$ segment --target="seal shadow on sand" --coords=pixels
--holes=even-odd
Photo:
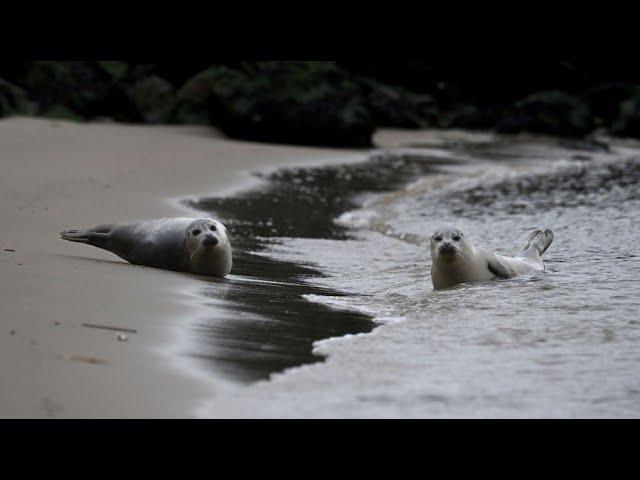
[[[93,258],[95,257],[77,255],[63,254],[53,254],[54,256],[59,257],[80,260],[90,262],[97,264],[116,264],[125,266],[130,267],[135,265],[130,264],[124,260],[121,260],[116,258],[112,260]]]
[[[53,254],[54,256],[59,257],[84,261],[96,264],[113,265],[117,265],[127,269],[131,268],[142,269],[165,274],[185,276],[189,278],[214,284],[218,283],[226,283],[229,281],[225,278],[220,278],[189,272],[184,272],[139,265],[132,264],[124,260],[117,258],[114,253],[115,258],[112,260],[95,258],[88,256],[73,255],[67,254]]]

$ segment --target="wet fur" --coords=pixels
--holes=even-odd
[[[467,240],[458,229],[446,229],[435,232],[431,239],[432,273],[433,286],[435,290],[447,288],[462,283],[491,280],[497,278],[508,278],[534,270],[544,270],[544,264],[541,257],[551,244],[554,238],[553,231],[546,229],[537,229],[529,235],[527,244],[521,257],[508,257],[492,253],[476,247]],[[439,251],[442,246],[441,242],[451,244],[455,248],[452,253],[444,254]],[[459,240],[451,241],[456,236],[460,236]],[[435,240],[442,237],[440,241]]]
[[[210,219],[173,218],[141,222],[124,225],[107,224],[87,229],[74,229],[61,232],[61,238],[68,241],[88,244],[111,252],[130,263],[158,268],[217,276],[225,276],[231,268],[231,247],[226,236],[226,228],[220,223]],[[199,246],[189,251],[186,242],[187,230],[199,226],[198,222],[212,222],[219,226],[215,236],[220,240],[219,247],[206,248]]]

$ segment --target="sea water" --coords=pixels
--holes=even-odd
[[[468,140],[374,151],[368,163],[312,169],[287,169],[265,176],[263,186],[230,199],[207,199],[195,205],[227,222],[238,246],[238,265],[230,279],[222,311],[196,328],[191,355],[206,359],[213,374],[236,379],[239,387],[211,401],[201,414],[209,416],[256,417],[504,417],[636,417],[640,415],[640,259],[637,246],[640,239],[640,149],[614,141],[609,148],[540,138],[487,136],[481,141],[470,135]],[[442,225],[459,227],[472,243],[508,256],[520,253],[531,230],[540,227],[554,230],[555,240],[544,256],[546,270],[511,279],[461,285],[444,291],[433,291],[430,276],[429,236]],[[209,293],[214,298],[219,292],[214,284]]]

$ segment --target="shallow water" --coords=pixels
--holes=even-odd
[[[298,306],[290,321],[303,333],[309,324],[321,325],[327,312],[334,332],[318,327],[312,336],[302,333],[287,337],[306,347],[314,340],[314,354],[328,356],[325,362],[292,369],[214,400],[204,414],[213,416],[376,417],[635,417],[640,416],[640,297],[639,266],[640,156],[631,148],[594,149],[586,152],[580,145],[541,140],[518,141],[501,138],[485,143],[444,145],[436,152],[427,148],[388,152],[373,163],[343,168],[339,177],[349,176],[353,181],[340,184],[329,170],[279,172],[285,183],[270,177],[261,193],[278,191],[298,179],[315,193],[289,190],[290,205],[270,210],[274,231],[250,229],[243,233],[239,226],[257,213],[264,219],[264,209],[226,209],[224,199],[209,201],[206,207],[223,217],[240,216],[237,233],[243,239],[260,237],[259,243],[240,247],[266,262],[263,280],[272,277],[272,265],[286,265],[286,281],[297,285],[266,293],[284,299],[281,310],[293,302]],[[522,251],[529,231],[539,226],[553,229],[556,239],[544,256],[546,271],[511,279],[465,285],[438,292],[431,290],[428,238],[441,225],[456,225],[477,245],[509,255]],[[237,272],[238,296],[230,300],[238,311],[246,311],[246,285],[255,266],[242,260]],[[255,340],[261,344],[278,321],[278,314],[263,309],[264,302],[250,300],[248,309],[262,316],[265,328]],[[310,362],[310,357],[292,355],[288,345],[277,343],[277,350],[288,356],[287,367]],[[254,331],[251,326],[237,335],[238,343]],[[230,347],[241,358],[242,349],[232,342]],[[259,378],[282,369],[269,367]],[[379,326],[371,331],[370,318]]]
[[[215,316],[200,321],[193,329],[190,356],[205,361],[206,367],[232,380],[246,382],[268,378],[270,374],[298,365],[318,361],[323,358],[312,352],[314,342],[325,338],[371,331],[375,326],[370,316],[348,309],[337,309],[305,300],[306,295],[341,296],[340,290],[313,284],[323,273],[302,259],[292,262],[263,255],[283,237],[346,240],[350,238],[347,229],[334,223],[334,218],[340,213],[357,205],[354,197],[364,192],[391,190],[409,179],[432,171],[432,163],[406,155],[390,159],[384,156],[365,164],[319,168],[288,169],[261,176],[265,182],[262,186],[234,197],[210,198],[191,203],[191,207],[209,212],[227,225],[234,250],[234,267],[222,289],[216,282],[202,292],[216,302]]]

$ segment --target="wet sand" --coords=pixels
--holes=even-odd
[[[227,140],[207,127],[161,126],[138,126],[104,123],[88,124],[19,117],[0,120],[0,389],[0,418],[92,417],[96,418],[190,417],[213,396],[235,387],[186,364],[176,352],[184,320],[212,312],[198,292],[202,277],[129,265],[109,252],[60,240],[58,234],[62,229],[156,217],[198,214],[180,205],[178,199],[225,195],[243,188],[256,181],[248,174],[252,171],[290,165],[313,165],[364,160],[368,152],[271,145]],[[82,324],[113,326],[137,332],[125,332],[128,341],[119,341],[117,331],[86,327]]]

